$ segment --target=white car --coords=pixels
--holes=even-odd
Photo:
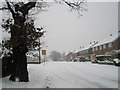
[[[115,63],[112,61],[112,59],[111,55],[96,55],[96,60],[95,58],[94,63],[105,64],[111,64],[111,65]]]
[[[113,57],[113,61],[115,65],[120,66],[120,50],[116,50],[115,52],[114,50]]]
[[[120,66],[120,59],[116,58],[114,60],[113,58],[113,62],[116,64],[114,65]]]

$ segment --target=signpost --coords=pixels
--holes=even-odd
[[[40,38],[39,41],[39,65],[41,62],[40,51],[41,47],[40,46]]]
[[[42,55],[46,55],[46,50],[42,50]]]
[[[42,50],[42,55],[44,55],[44,66],[45,64],[45,60],[46,50]]]

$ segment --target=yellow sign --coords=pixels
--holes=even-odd
[[[90,60],[93,60],[93,56],[90,56]]]
[[[42,55],[46,55],[46,50],[42,50]]]

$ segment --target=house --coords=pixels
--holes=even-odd
[[[107,55],[105,54],[109,55],[113,54],[111,53],[117,50],[120,50],[120,35],[117,34],[113,35],[111,33],[111,35],[103,40],[102,40],[99,42],[89,43],[91,44],[83,48],[77,52],[75,52],[75,56],[80,56],[88,60],[88,59],[91,60],[92,60],[95,55]]]
[[[111,54],[111,52],[113,52],[115,50],[120,50],[120,34],[118,37],[118,34],[112,35],[112,34],[107,38],[105,39],[91,47],[91,54],[97,54],[95,55],[106,54]]]
[[[90,55],[91,53],[92,55],[91,51],[91,47],[95,45],[96,44],[98,43],[96,42],[92,43],[89,43],[91,44],[85,47],[79,51],[79,56],[80,56],[86,59],[89,59]]]
[[[114,52],[120,50],[120,34],[118,35],[119,34],[112,35],[111,33],[111,35],[103,40],[102,40],[99,42],[89,43],[91,44],[79,50],[73,51],[75,52],[70,52],[70,53],[66,55],[66,59],[67,57],[70,61],[70,59],[74,59],[76,57],[81,57],[87,60],[91,60],[94,59],[95,54],[96,55],[110,55]]]
[[[73,55],[76,55],[72,52],[69,52],[67,55],[66,53],[65,60],[70,61],[72,61],[73,60],[75,56]]]

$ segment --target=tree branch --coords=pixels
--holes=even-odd
[[[22,11],[24,15],[27,15],[30,9],[33,9],[31,8],[35,7],[37,1],[35,2],[28,2],[28,3],[23,5],[20,9],[21,13]]]
[[[81,12],[79,11],[87,11],[86,7],[85,9],[84,7],[86,2],[85,1],[85,0],[72,1],[61,0],[64,2],[64,3],[68,5],[71,9],[71,12],[73,10],[78,12],[78,14],[82,16]]]
[[[12,8],[11,7],[9,2],[7,1],[9,0],[5,0],[7,4],[8,8],[13,15],[15,14]]]
[[[81,10],[82,12],[81,8],[82,9],[81,7],[83,6],[81,5],[85,3],[85,0],[80,0],[82,1],[79,0],[75,2],[69,2],[65,0],[62,0],[63,2],[67,4],[67,5],[73,9],[78,11]]]
[[[28,3],[24,5],[28,10],[28,11],[34,7],[35,7],[36,2],[28,2]]]
[[[0,8],[0,10],[7,10],[9,9],[5,7],[1,7],[3,8]]]

